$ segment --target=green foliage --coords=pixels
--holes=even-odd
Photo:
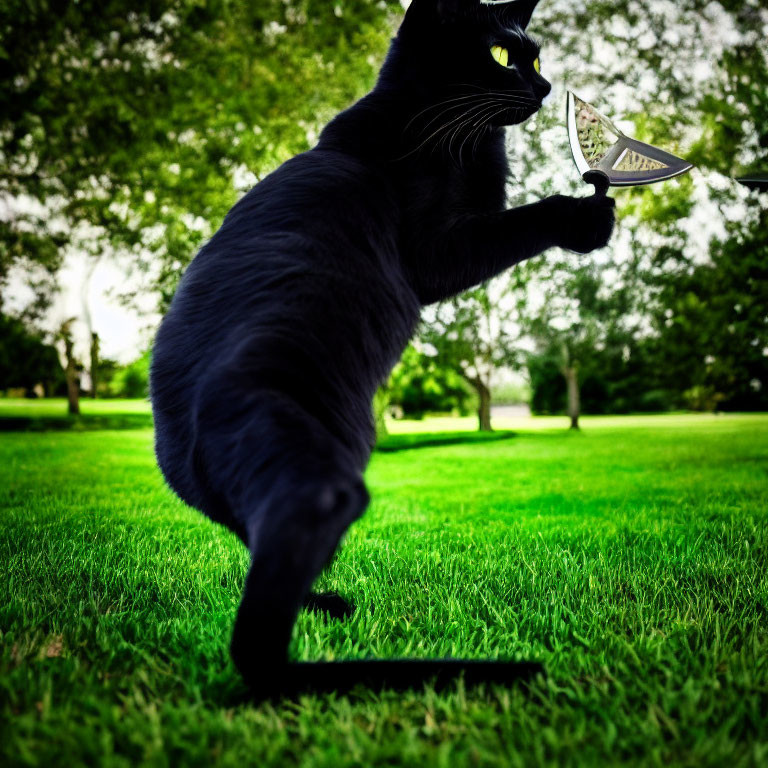
[[[438,364],[457,373],[472,387],[476,396],[479,427],[481,431],[491,431],[490,410],[494,375],[500,368],[510,366],[518,361],[517,338],[512,321],[514,304],[510,301],[511,283],[506,275],[475,288],[440,304],[423,313],[419,334],[420,341],[427,347],[435,350]],[[517,276],[518,283],[524,278]]]
[[[19,319],[0,314],[0,391],[11,388],[23,388],[31,392],[36,385],[42,384],[47,394],[51,394],[63,384],[64,374],[58,354],[54,346],[45,342],[42,335],[31,330]]]
[[[676,408],[693,408],[692,404],[678,388],[664,389],[655,365],[656,361],[648,358],[646,346],[641,343],[633,347],[596,349],[579,369],[581,409],[584,414],[613,414],[669,411]],[[566,385],[557,357],[543,353],[529,355],[528,368],[531,384],[531,408],[534,414],[562,414],[566,412]]]
[[[402,8],[398,1],[236,0],[163,0],[96,3],[92,0],[7,0],[0,8],[0,208],[11,205],[0,221],[0,288],[12,265],[21,266],[39,294],[50,294],[65,249],[74,248],[93,255],[114,254],[133,271],[135,290],[156,294],[161,308],[168,304],[184,267],[244,189],[289,157],[310,147],[323,123],[370,88]],[[555,0],[539,6],[531,31],[543,41],[544,74],[557,63],[570,87],[599,93],[598,104],[634,121],[636,136],[687,156],[701,170],[678,181],[618,193],[621,232],[630,234],[630,254],[618,254],[610,279],[596,273],[594,255],[572,264],[550,253],[539,276],[552,296],[573,300],[547,304],[547,318],[538,331],[538,354],[578,361],[584,385],[584,407],[605,391],[604,409],[626,410],[644,399],[669,406],[722,401],[726,407],[762,407],[768,385],[759,356],[764,329],[757,310],[734,318],[745,294],[763,296],[765,280],[758,270],[726,273],[715,244],[709,268],[689,236],[703,197],[711,198],[724,220],[745,219],[728,234],[751,254],[758,246],[766,199],[753,195],[742,217],[740,192],[716,175],[765,170],[768,165],[768,49],[762,44],[768,12],[758,4],[688,0],[670,6],[649,0],[590,0],[587,12],[574,15],[572,4]],[[423,340],[439,351],[441,363],[467,378],[485,400],[496,367],[521,363],[515,354],[516,329],[484,287],[449,305]],[[525,146],[511,154],[515,182],[510,189],[517,202],[555,192],[585,192],[569,164],[561,104],[553,104],[512,134]],[[619,309],[602,306],[610,292],[623,292]],[[730,346],[721,332],[734,324],[738,341]],[[515,289],[520,297],[528,270],[518,269]],[[727,297],[714,295],[717,279],[729,286]],[[689,293],[699,297],[699,308],[685,304]],[[487,331],[492,313],[499,330]],[[619,311],[627,318],[616,331]],[[702,361],[717,360],[710,372]],[[740,293],[740,279],[752,282]]]
[[[661,381],[669,387],[682,387],[691,406],[699,409],[768,410],[768,323],[765,312],[768,301],[768,211],[764,210],[750,228],[731,227],[729,239],[713,244],[710,262],[671,274],[659,280],[661,290],[656,321],[660,329],[656,351]]]
[[[643,308],[653,327],[654,334],[644,341],[647,386],[652,390],[669,392],[671,404],[701,410],[765,410],[768,406],[768,342],[764,310],[768,289],[768,273],[765,268],[768,213],[765,196],[746,196],[736,184],[719,181],[712,171],[726,176],[765,171],[768,167],[768,92],[764,86],[768,75],[768,49],[754,43],[763,38],[767,11],[745,5],[725,5],[741,39],[734,45],[726,46],[714,64],[715,76],[708,80],[697,95],[692,114],[696,115],[697,135],[688,157],[706,173],[658,194],[650,190],[644,194],[644,205],[637,211],[648,227],[665,237],[666,243],[648,248],[641,237],[637,250],[647,249],[651,258],[644,277],[649,300]],[[693,215],[704,228],[714,212],[722,220],[725,236],[712,240],[706,255],[690,245],[692,227],[684,219]],[[709,181],[710,211],[705,215],[693,204],[694,197],[701,199],[701,185]]]
[[[26,2],[9,0],[0,9],[0,199],[26,198],[39,204],[19,207],[0,230],[0,285],[11,265],[23,257],[55,270],[68,240],[93,253],[105,251],[105,245],[131,253],[137,274],[147,274],[146,288],[155,290],[167,302],[181,271],[205,236],[209,235],[238,196],[235,180],[246,176],[245,186],[309,144],[320,125],[370,87],[391,31],[390,14],[397,2],[328,3],[316,0],[241,2],[237,0],[157,0],[136,2],[79,0]]]
[[[504,383],[494,387],[492,395],[492,403],[495,405],[516,405],[529,403],[531,395],[530,387],[525,383],[521,382],[519,383]]]
[[[493,282],[480,286],[438,306],[433,316],[425,317],[419,334],[422,341],[436,350],[440,362],[458,372],[474,386],[474,379],[489,385],[493,373],[497,368],[518,362],[516,339],[511,322],[513,315],[508,298],[512,286],[502,277]]]
[[[638,323],[641,310],[636,276],[631,265],[621,264],[603,255],[594,254],[588,260],[570,255],[554,255],[550,258],[526,267],[535,277],[534,292],[523,295],[518,302],[518,322],[536,346],[526,360],[532,391],[531,407],[535,413],[562,413],[566,408],[566,372],[575,370],[580,389],[581,411],[587,413],[624,412],[645,409],[640,406],[646,387],[636,377],[638,365]]]
[[[471,405],[471,395],[463,378],[453,369],[441,364],[437,358],[418,351],[413,345],[408,345],[400,361],[393,370],[387,388],[391,405],[400,406],[404,415],[419,418],[429,412],[445,412],[462,414],[466,413]]]
[[[583,409],[620,411],[682,407],[714,401],[700,397],[703,388],[730,398],[737,387],[739,407],[764,407],[746,387],[768,387],[762,373],[755,377],[764,325],[756,315],[749,315],[735,334],[757,343],[749,349],[739,341],[728,356],[718,340],[733,323],[734,306],[745,304],[736,296],[740,279],[744,291],[763,296],[763,278],[756,273],[726,276],[718,266],[715,271],[730,287],[721,299],[704,287],[708,247],[697,238],[709,225],[742,220],[728,229],[736,261],[750,260],[759,229],[743,234],[766,208],[765,199],[754,194],[744,210],[744,190],[723,176],[767,170],[768,50],[763,44],[768,13],[760,4],[714,3],[693,0],[667,5],[646,0],[610,2],[594,1],[576,18],[568,3],[540,4],[531,30],[544,39],[544,71],[550,58],[566,73],[568,86],[587,95],[613,116],[634,121],[633,135],[687,157],[698,167],[693,174],[665,184],[610,193],[617,198],[619,221],[610,259],[596,253],[570,263],[551,253],[529,269],[546,296],[540,312],[537,302],[529,302],[523,323],[528,332],[532,321],[539,321],[535,336],[543,370],[530,372],[537,377],[542,411],[562,409],[566,382],[557,385],[553,369],[569,359],[578,363]],[[526,187],[514,189],[518,201],[567,190],[570,178],[574,194],[587,193],[576,172],[563,173],[569,153],[560,104],[555,104],[524,127],[513,158],[516,176]],[[701,332],[682,333],[666,323],[665,313],[677,316],[694,282],[700,301],[698,318],[688,313]],[[598,298],[622,293],[615,311],[583,298],[583,278],[599,285]],[[727,374],[705,382],[703,361],[712,357],[731,367],[733,380],[726,386]],[[720,244],[712,243],[710,261],[717,261]]]
[[[111,383],[115,375],[122,367],[118,361],[107,358],[103,358],[99,357],[97,366],[97,397],[111,397]]]
[[[148,349],[141,357],[127,365],[116,370],[109,384],[109,392],[112,397],[125,398],[149,398],[149,381],[150,353]]]
[[[530,404],[532,413],[539,415],[546,415],[563,414],[566,410],[566,388],[564,379],[557,360],[546,354],[531,354],[528,360],[528,372],[531,385],[531,397]]]
[[[768,424],[764,417],[635,419],[611,428],[591,419],[582,435],[543,431],[495,442],[376,454],[367,475],[374,501],[368,513],[352,527],[336,562],[316,585],[351,597],[359,607],[350,621],[341,623],[302,611],[290,646],[293,659],[440,657],[539,659],[549,675],[528,688],[373,693],[362,689],[349,696],[305,696],[294,702],[250,703],[228,658],[228,641],[248,561],[246,550],[234,536],[185,506],[167,490],[153,460],[151,431],[2,435],[0,441],[0,759],[4,765],[251,765],[269,766],[452,765],[695,766],[762,765],[768,748],[765,695],[768,684],[768,523],[766,519]]]

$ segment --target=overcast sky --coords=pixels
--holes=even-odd
[[[54,332],[66,318],[78,317],[74,329],[77,346],[76,354],[86,360],[89,347],[89,331],[84,318],[86,301],[90,311],[93,327],[101,338],[101,356],[126,363],[135,359],[147,348],[160,317],[152,312],[152,298],[145,299],[141,314],[135,310],[124,307],[117,298],[118,294],[130,289],[130,282],[122,268],[110,260],[102,259],[87,282],[88,258],[69,252],[58,278],[61,290],[42,324],[46,330]],[[12,312],[22,310],[32,297],[20,273],[17,269],[10,281],[4,308]]]

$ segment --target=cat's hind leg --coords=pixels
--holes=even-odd
[[[251,686],[264,692],[279,689],[293,625],[316,577],[332,558],[345,531],[363,512],[370,500],[356,462],[347,448],[316,418],[281,392],[251,392],[222,417],[221,398],[228,396],[219,387],[215,391],[216,407],[202,399],[196,452],[201,468],[218,494],[225,494],[232,517],[232,527],[240,529],[251,554],[251,562],[232,637],[231,654],[238,669]]]
[[[361,480],[329,469],[321,473],[310,472],[303,476],[289,472],[255,511],[247,525],[252,560],[232,637],[231,651],[234,662],[246,681],[255,688],[267,692],[280,688],[281,671],[287,660],[287,648],[300,606],[306,601],[312,583],[332,557],[344,532],[363,512],[368,502],[368,494]]]

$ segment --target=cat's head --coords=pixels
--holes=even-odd
[[[412,0],[398,34],[398,52],[404,59],[414,81],[419,81],[437,97],[466,94],[469,98],[465,106],[473,106],[479,117],[489,117],[489,123],[495,125],[509,125],[521,122],[537,111],[552,87],[541,75],[539,45],[524,32],[539,0]]]

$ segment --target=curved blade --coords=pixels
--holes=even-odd
[[[568,91],[567,106],[567,122],[570,145],[576,165],[582,175],[590,171],[599,171],[606,175],[611,186],[632,186],[654,183],[678,176],[692,169],[691,164],[669,153],[626,136],[610,120],[599,113],[594,107]]]

